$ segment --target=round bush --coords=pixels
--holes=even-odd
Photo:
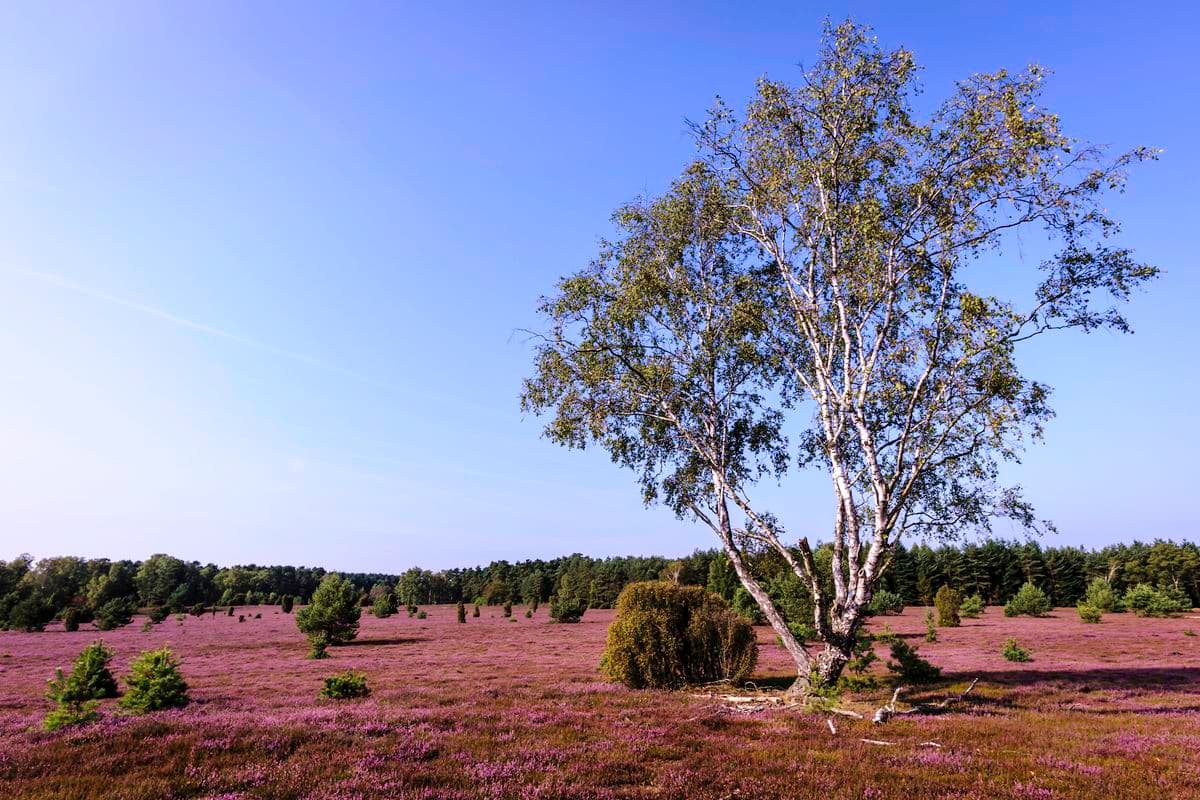
[[[955,627],[960,625],[960,608],[962,604],[962,597],[960,592],[944,584],[935,595],[935,604],[938,614],[938,625],[944,627]]]
[[[739,682],[749,676],[757,661],[757,644],[753,628],[748,621],[731,611],[720,597],[698,586],[680,586],[672,582],[653,581],[629,584],[621,593],[616,604],[617,614],[609,629],[601,667],[604,674],[633,688],[677,688],[684,685],[723,680]]]

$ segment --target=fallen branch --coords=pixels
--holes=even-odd
[[[859,740],[868,744],[883,746],[893,746],[897,743],[893,742],[871,739],[863,738]]]
[[[975,678],[966,689],[959,695],[945,698],[941,702],[932,704],[917,704],[907,709],[897,709],[896,704],[900,695],[908,687],[900,686],[896,687],[889,702],[877,709],[872,719],[873,724],[883,724],[893,717],[902,715],[926,713],[946,708],[950,703],[962,701],[975,687],[978,682],[979,678]]]

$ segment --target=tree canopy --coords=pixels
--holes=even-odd
[[[1040,435],[1051,414],[1048,385],[1021,373],[1015,356],[1021,342],[1058,330],[1130,329],[1118,305],[1158,272],[1114,242],[1120,226],[1103,208],[1105,193],[1123,188],[1126,168],[1156,155],[1146,147],[1115,155],[1067,136],[1040,98],[1044,69],[973,75],[924,118],[914,108],[917,68],[909,50],[884,50],[863,26],[849,22],[826,28],[818,58],[795,85],[764,78],[741,117],[719,100],[705,120],[692,126],[700,154],[662,196],[625,205],[614,214],[615,233],[590,266],[565,278],[539,307],[549,327],[539,338],[533,375],[524,384],[522,408],[551,416],[545,434],[568,447],[597,444],[639,475],[643,496],[712,527],[738,574],[796,661],[802,679],[834,680],[849,657],[865,610],[901,536],[948,538],[1002,516],[1035,530],[1040,524],[1018,487],[999,485],[999,468]],[[832,542],[832,587],[822,587],[807,536],[786,543],[783,521],[751,497],[757,480],[797,467],[818,467],[829,476],[834,511],[827,534]],[[792,633],[745,557],[753,549],[773,550],[806,583],[813,597],[813,626],[826,648],[814,656]],[[1052,250],[1034,269],[1012,255],[1013,235],[1028,230],[1044,234]],[[1009,298],[988,291],[996,282],[1014,288]]]

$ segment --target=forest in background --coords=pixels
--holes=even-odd
[[[35,631],[69,614],[78,620],[123,624],[139,609],[180,612],[230,606],[305,603],[328,570],[318,567],[240,565],[225,567],[156,554],[143,561],[55,557],[36,560],[26,554],[0,564],[0,628]],[[959,546],[900,546],[879,587],[899,596],[906,605],[929,605],[943,584],[996,605],[1007,601],[1028,581],[1043,589],[1056,607],[1073,605],[1083,597],[1089,580],[1103,577],[1117,593],[1141,583],[1171,589],[1200,607],[1200,545],[1166,540],[1111,545],[1100,549],[1042,546],[1036,541],[1018,542],[993,539]],[[663,578],[681,583],[704,585],[752,616],[757,612],[739,584],[728,558],[713,548],[676,559],[654,556],[593,558],[578,554],[545,560],[496,561],[484,566],[433,571],[414,567],[400,574],[340,573],[360,588],[364,607],[385,595],[402,605],[472,602],[483,605],[546,602],[553,596],[576,598],[586,608],[610,608],[627,583]],[[808,591],[776,554],[748,551],[771,594],[789,617],[799,622],[812,609]],[[828,573],[831,558],[828,544],[817,548],[818,565]]]

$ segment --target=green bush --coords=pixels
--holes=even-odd
[[[321,698],[332,699],[348,699],[364,697],[369,695],[370,691],[367,685],[365,675],[351,670],[324,679],[324,685],[319,695]]]
[[[86,724],[98,720],[99,716],[97,710],[98,702],[93,700],[76,703],[60,703],[46,715],[43,721],[43,726],[46,731],[54,731],[64,727]]]
[[[427,612],[423,610],[417,611],[416,618],[422,620],[427,619]]]
[[[84,701],[104,699],[117,696],[118,690],[117,683],[108,666],[112,659],[114,653],[100,641],[96,641],[84,648],[74,662],[71,673],[65,677],[61,669],[56,671],[56,678],[49,682],[47,697],[59,703],[79,703]]]
[[[165,606],[158,606],[152,608],[147,612],[147,616],[150,621],[156,624],[162,623],[170,614],[170,610]]]
[[[26,632],[36,632],[43,631],[46,625],[54,619],[56,613],[54,607],[39,594],[36,593],[15,603],[8,612],[7,628],[11,630],[20,630]]]
[[[868,633],[862,633],[857,638],[853,651],[853,655],[846,665],[846,672],[839,677],[837,687],[841,690],[855,692],[871,691],[878,687],[878,682],[874,676],[869,673],[871,667],[878,659],[874,649],[875,637]]]
[[[531,609],[527,609],[524,616],[528,619],[531,619],[533,616],[533,610]]]
[[[234,616],[235,612],[235,608],[233,606],[229,606],[227,610],[227,616],[231,617]]]
[[[1052,609],[1052,605],[1046,594],[1031,582],[1026,582],[1017,593],[1004,607],[1005,617],[1013,617],[1023,615],[1038,617],[1046,615]]]
[[[103,604],[95,611],[94,624],[99,630],[106,631],[112,630],[130,623],[136,610],[135,604],[132,600],[121,598],[115,598]]]
[[[753,624],[761,624],[766,620],[757,602],[749,592],[742,586],[738,586],[733,592],[732,607],[734,612],[745,618]]]
[[[294,600],[293,596],[289,594],[286,594],[282,596],[280,603],[281,609],[284,613],[291,613],[294,606]]]
[[[726,680],[737,683],[748,677],[757,661],[757,644],[753,628],[747,620],[732,611],[720,597],[699,586],[682,586],[666,580],[628,584],[617,599],[615,617],[609,628],[600,670],[607,676],[632,688],[676,688],[684,685]]]
[[[374,599],[371,605],[373,615],[379,618],[388,618],[397,612],[397,605],[392,594],[387,594],[383,594]]]
[[[983,614],[986,604],[982,597],[978,594],[974,594],[964,599],[960,607],[959,612],[961,617],[970,618],[977,618]]]
[[[579,623],[587,607],[583,600],[573,597],[561,597],[555,596],[550,599],[550,617],[559,623]]]
[[[68,632],[73,632],[78,630],[83,616],[81,610],[77,607],[72,606],[65,611],[63,615],[63,622],[64,630]]]
[[[1191,605],[1182,593],[1175,593],[1168,589],[1156,588],[1144,583],[1140,583],[1129,589],[1123,597],[1123,605],[1139,616],[1148,617],[1166,617],[1190,610]]]
[[[903,597],[898,594],[885,589],[879,589],[874,594],[867,608],[867,614],[874,616],[902,613],[905,607]]]
[[[1032,661],[1030,651],[1020,646],[1014,638],[1009,638],[1006,642],[1002,650],[1002,654],[1005,659],[1009,661],[1022,663]]]
[[[129,689],[119,702],[120,707],[136,713],[145,713],[168,708],[180,708],[188,704],[188,686],[181,674],[179,661],[167,646],[160,649],[142,652],[131,664],[131,673],[124,679]]]
[[[475,603],[473,608],[472,617],[475,618],[480,618],[480,603]]]
[[[961,593],[947,585],[943,585],[935,595],[935,604],[938,614],[938,625],[944,627],[958,627],[961,622],[959,613],[962,602]]]
[[[892,638],[890,648],[891,659],[887,664],[888,669],[896,674],[901,683],[927,683],[937,680],[941,674],[941,670],[919,656],[918,648],[909,645],[903,640],[899,638]]]
[[[1077,612],[1082,622],[1092,624],[1096,624],[1101,622],[1102,613],[1100,609],[1096,607],[1083,602],[1077,603]]]
[[[309,639],[312,649],[312,658],[319,658],[318,650],[323,653],[325,647],[341,644],[351,641],[357,636],[361,611],[358,601],[358,591],[354,584],[333,572],[324,577],[313,595],[310,603],[295,614],[297,626]],[[316,646],[319,637],[321,648]]]
[[[510,599],[504,603],[503,607],[503,611],[504,617],[511,617],[513,605]]]
[[[189,612],[190,616],[199,617],[203,615],[207,609],[203,603],[196,603],[190,607]]]
[[[924,619],[926,627],[925,642],[934,643],[938,641],[938,634],[933,611],[927,611]]]
[[[466,623],[466,612],[464,602],[458,601],[456,608],[456,616],[458,623]]]
[[[1122,610],[1120,601],[1110,583],[1102,577],[1096,577],[1089,582],[1085,594],[1084,603],[1102,612],[1116,612]]]

